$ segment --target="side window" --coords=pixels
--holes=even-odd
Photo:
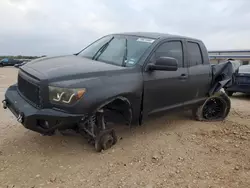
[[[156,51],[155,52],[155,57],[156,59],[162,56],[168,57],[172,57],[176,59],[178,62],[178,67],[183,67],[183,51],[182,42],[180,41],[170,41],[165,43],[164,43],[158,47]]]
[[[189,60],[190,66],[194,66],[196,65],[203,64],[203,60],[199,44],[194,42],[188,42],[187,44],[187,48],[189,56]]]

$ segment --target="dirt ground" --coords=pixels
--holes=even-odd
[[[144,126],[131,128],[125,127],[118,130],[119,141],[113,148],[97,154],[93,147],[87,144],[81,136],[63,136],[59,134],[51,137],[43,136],[28,130],[18,123],[12,114],[7,110],[0,109],[0,187],[9,188],[17,187],[32,188],[45,187],[52,188],[93,187],[116,188],[120,187],[135,188],[171,188],[175,187],[194,188],[215,188],[219,187],[230,188],[238,187],[243,188],[250,188],[250,97],[243,95],[232,96],[232,107],[229,117],[223,122],[209,123],[199,122],[192,120],[190,112],[185,112],[178,114],[150,119]],[[0,100],[2,100],[6,87],[15,82],[18,68],[0,68]]]

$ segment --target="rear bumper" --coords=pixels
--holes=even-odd
[[[84,115],[80,114],[71,114],[52,109],[38,109],[29,104],[22,96],[18,93],[16,84],[15,86],[10,86],[7,90],[5,94],[5,99],[3,102],[3,107],[8,109],[16,116],[18,121],[26,128],[39,133],[44,134],[49,134],[56,130],[57,129],[63,129],[73,125],[78,122],[82,119]]]
[[[228,88],[226,88],[227,91],[238,92],[246,93],[250,93],[250,85],[234,85]]]

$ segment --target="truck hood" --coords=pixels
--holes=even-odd
[[[78,77],[80,78],[85,77],[95,77],[101,74],[106,73],[104,74],[110,73],[114,71],[124,70],[126,68],[124,67],[108,64],[103,62],[91,60],[83,57],[72,55],[68,55],[66,56],[61,56],[41,58],[27,63],[21,67],[19,68],[22,70],[30,74],[39,79],[46,79],[55,81],[58,79],[63,80],[63,78],[68,79],[72,79],[74,76],[74,79]]]

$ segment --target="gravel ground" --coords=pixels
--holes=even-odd
[[[114,188],[119,187],[138,188],[142,187],[149,188],[164,188],[171,187],[198,188],[219,187],[230,188],[239,187],[246,188],[250,187],[250,109],[250,97],[242,95],[232,96],[232,108],[229,116],[224,122],[208,123],[193,121],[189,112],[150,119],[144,126],[131,128],[120,126],[118,131],[119,141],[112,149],[97,154],[93,147],[89,146],[83,138],[74,135],[68,136],[57,135],[50,137],[42,136],[26,129],[19,124],[9,111],[0,110],[0,187],[18,187],[31,188],[46,187],[50,188],[95,187]],[[0,68],[0,100],[2,100],[6,87],[16,81],[17,69],[13,68]]]

